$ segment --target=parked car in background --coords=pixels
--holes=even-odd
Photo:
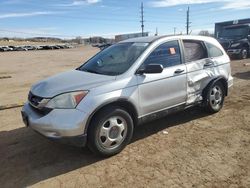
[[[193,36],[157,36],[155,37],[145,37],[126,40],[113,45],[100,52],[75,70],[59,74],[41,81],[33,85],[29,93],[28,100],[22,110],[23,121],[26,125],[48,138],[77,145],[82,147],[86,145],[94,152],[103,156],[109,156],[119,153],[131,140],[135,126],[193,106],[199,105],[211,113],[215,113],[221,110],[224,101],[224,97],[228,95],[228,88],[232,86],[233,80],[231,75],[230,60],[228,56],[217,40],[209,37]]]
[[[21,46],[25,49],[27,50],[25,51],[32,50],[36,50],[36,47],[31,45],[24,45],[26,46]]]
[[[13,48],[12,48],[8,46],[1,46],[0,49],[0,51],[4,52],[7,51],[13,51]]]
[[[5,51],[4,47],[2,46],[0,46],[0,51],[3,51],[1,52]]]
[[[112,43],[99,43],[97,44],[92,44],[92,47],[97,47],[101,50],[103,50],[108,47],[112,45]]]
[[[103,44],[98,46],[100,50],[103,50],[107,48],[113,44],[110,43],[105,43],[107,44]]]
[[[250,19],[245,19],[241,20],[237,20],[218,23],[215,24],[215,35],[218,40],[227,52],[230,57],[242,59],[246,59],[250,54]]]
[[[28,49],[23,46],[16,46],[14,49],[14,51],[28,51]]]
[[[54,45],[29,45],[13,46],[14,45],[8,46],[0,46],[0,50],[1,52],[12,51],[22,51],[39,50],[48,50],[65,49],[69,49],[75,47],[69,44],[56,44]]]

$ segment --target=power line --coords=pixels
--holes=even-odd
[[[35,36],[48,37],[60,37],[64,38],[62,37],[69,38],[75,38],[81,36],[79,37],[85,38],[97,36],[108,37],[122,34],[117,32],[118,33],[104,34],[88,34],[85,36],[80,34],[76,35],[70,35],[54,34],[40,33],[28,32],[18,31],[6,29],[0,29],[0,32],[4,32],[13,33],[19,34],[32,35],[35,37]],[[1,39],[1,35],[0,37]]]
[[[84,20],[89,22],[94,21],[100,21],[98,22],[104,21],[111,22],[109,21],[116,22],[129,22],[134,23],[139,22],[133,19],[126,19],[120,18],[122,19],[116,18],[99,17],[77,16],[67,16],[57,15],[53,15],[54,18],[70,19],[73,20],[81,20],[86,19]],[[147,22],[154,23],[184,23],[180,21],[182,20],[181,19],[175,20],[163,20],[155,18],[157,19],[153,20],[147,20]],[[145,22],[144,17],[144,10],[143,12],[143,23]],[[43,16],[47,16],[49,15],[45,15]],[[140,21],[141,23],[142,21],[142,20]],[[111,25],[113,25],[112,22]],[[115,17],[117,17],[116,15]]]

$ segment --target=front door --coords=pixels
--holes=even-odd
[[[142,67],[149,64],[161,64],[164,68],[163,73],[153,74],[149,74],[137,75],[139,91],[139,99],[141,110],[141,115],[143,116],[169,108],[185,103],[187,95],[186,90],[187,89],[186,82],[186,66],[182,62],[180,48],[178,39],[173,41],[165,42],[152,51],[150,55],[146,59],[142,65]]]

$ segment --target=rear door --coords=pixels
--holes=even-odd
[[[202,99],[201,94],[205,86],[210,82],[213,77],[214,73],[214,63],[213,59],[208,57],[208,53],[204,42],[199,40],[183,40],[183,45],[187,70],[187,104],[191,104],[199,101]]]
[[[145,115],[178,105],[186,102],[186,66],[182,62],[181,52],[179,42],[177,39],[172,41],[166,42],[160,45],[154,49],[141,66],[142,67],[148,64],[161,64],[164,68],[163,73],[153,74],[149,74],[137,75],[138,84],[139,90],[139,98],[141,110],[142,114]]]

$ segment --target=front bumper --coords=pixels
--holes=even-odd
[[[233,77],[231,76],[229,76],[228,81],[228,88],[231,88],[233,85]]]
[[[45,115],[43,115],[38,112],[32,107],[27,103],[26,103],[22,109],[21,114],[22,112],[23,121],[27,127],[31,128],[42,135],[50,139],[62,142],[80,146],[84,146],[86,143],[86,135],[84,132],[86,123],[88,118],[88,114],[77,109],[55,109]]]
[[[231,56],[239,55],[241,53],[241,49],[228,49],[227,52],[228,55]]]

